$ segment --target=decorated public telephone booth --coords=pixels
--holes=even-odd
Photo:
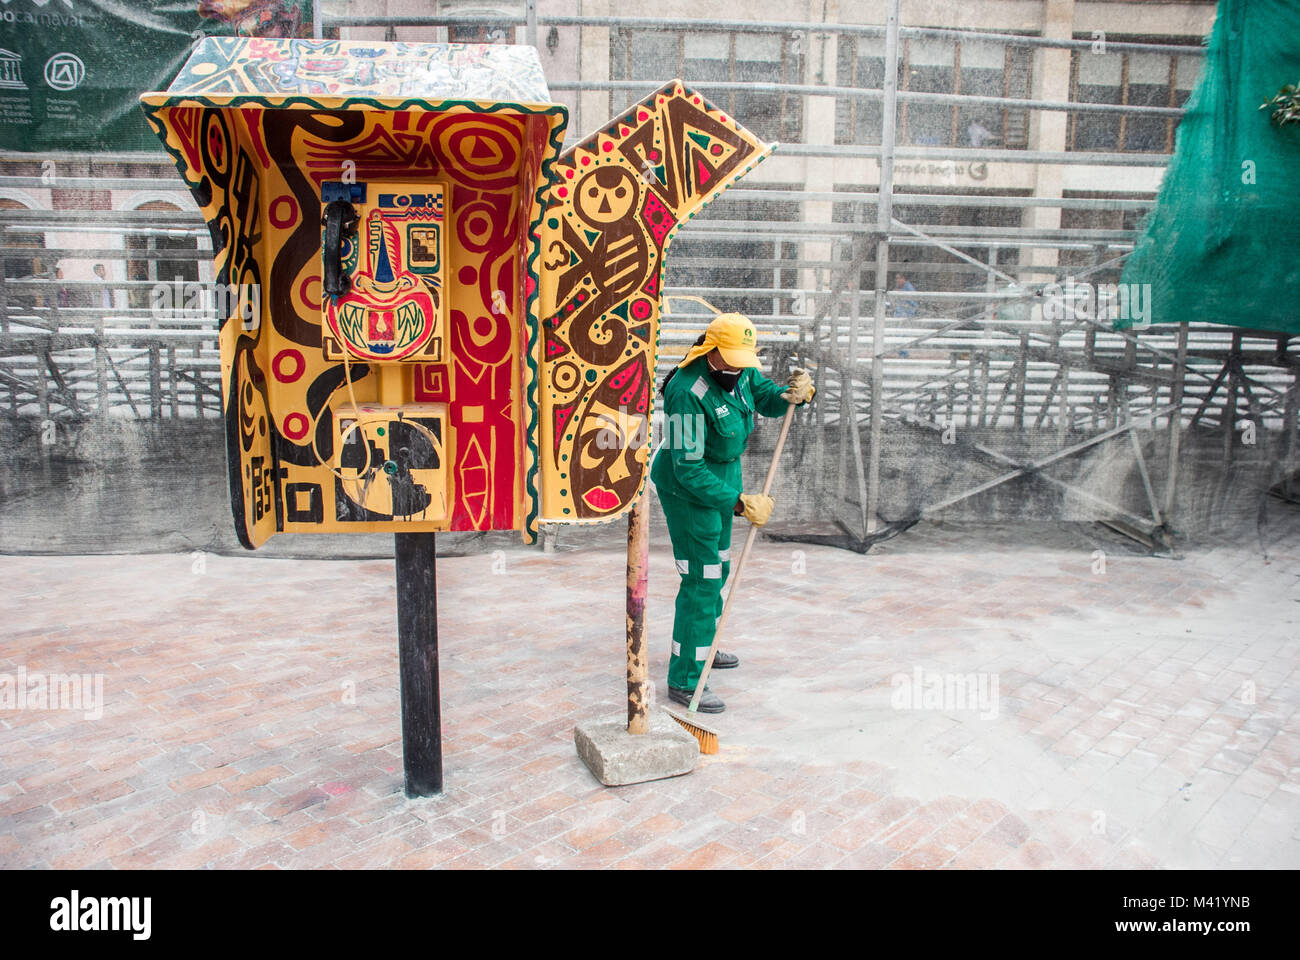
[[[567,110],[551,101],[535,50],[524,46],[234,38],[202,39],[168,91],[141,97],[148,117],[191,188],[213,237],[216,284],[233,293],[220,335],[231,504],[240,541],[253,549],[278,532],[419,532],[517,529],[531,543],[540,522],[603,521],[628,511],[645,484],[663,256],[676,228],[771,151],[742,127],[676,80],[564,153]]]
[[[219,330],[229,485],[236,533],[250,550],[277,533],[393,532],[395,545],[404,764],[408,796],[435,795],[442,785],[433,532],[519,530],[532,543],[541,523],[605,522],[630,511],[645,488],[663,257],[675,230],[772,149],[676,80],[565,152],[566,107],[551,102],[535,49],[523,46],[208,37],[199,42],[169,90],[141,97],[146,114],[192,190],[213,237],[216,303],[226,304]]]

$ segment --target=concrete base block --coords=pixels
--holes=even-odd
[[[652,709],[650,715],[650,729],[646,734],[633,736],[627,732],[625,715],[603,720],[581,723],[575,727],[574,738],[578,754],[595,777],[607,786],[625,785],[677,776],[690,772],[697,764],[699,756],[699,742],[664,712]]]

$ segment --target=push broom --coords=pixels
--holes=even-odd
[[[719,644],[720,639],[739,586],[744,568],[759,529],[757,525],[751,524],[741,553],[731,577],[731,586],[715,629],[715,635],[689,707],[684,714],[665,707],[667,713],[698,741],[701,754],[717,754],[719,747],[719,739],[716,731],[698,722],[697,711]],[[761,493],[769,497],[774,480],[779,459],[790,428],[796,404],[788,403]]]

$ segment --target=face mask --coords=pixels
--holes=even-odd
[[[729,393],[733,391],[737,383],[740,376],[740,372],[726,372],[715,370],[710,367],[709,375],[717,386],[724,391]]]

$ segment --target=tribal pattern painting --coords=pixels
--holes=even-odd
[[[538,323],[536,262],[526,253],[538,228],[549,165],[557,158],[567,116],[563,105],[467,100],[385,101],[341,85],[328,96],[287,98],[259,93],[263,78],[301,55],[300,41],[209,39],[199,45],[182,74],[182,86],[202,86],[210,93],[170,92],[142,97],[148,116],[187,179],[213,235],[215,282],[262,290],[260,314],[251,323],[234,314],[220,326],[232,507],[241,541],[251,549],[278,532],[347,532],[524,529],[536,512],[534,468],[536,367],[526,352]],[[404,211],[372,218],[388,200],[377,191],[359,206],[362,217],[344,268],[355,268],[355,285],[334,303],[322,290],[322,185],[341,181],[385,186]],[[376,428],[346,430],[354,396],[363,411],[381,409],[380,366],[396,363],[407,418]],[[396,62],[452,64],[472,73],[472,57],[437,44],[403,45]],[[314,43],[313,55],[333,61],[354,59],[357,44]],[[445,479],[445,508],[428,485],[435,464]],[[361,481],[370,466],[381,463],[393,473]],[[479,78],[495,90],[501,77]],[[343,363],[343,341],[349,344],[350,363]]]
[[[531,543],[541,522],[607,521],[631,508],[644,483],[663,258],[674,231],[772,150],[676,80],[561,156],[567,110],[549,99],[534,49],[475,45],[209,38],[198,44],[170,91],[141,97],[147,116],[189,185],[213,235],[215,282],[223,288],[260,291],[256,308],[232,310],[219,331],[232,510],[241,542],[251,550],[277,532],[333,532],[520,530]],[[351,286],[325,293],[323,198],[347,194],[355,223],[336,256]]]
[[[373,361],[394,360],[441,359],[443,322],[441,316],[444,213],[444,189],[441,183],[390,184],[360,205],[358,237],[345,240],[349,250],[342,261],[343,272],[351,278],[351,289],[337,298],[326,298],[324,309],[326,329],[325,353],[328,360],[343,360],[345,343],[350,356]]]
[[[675,80],[569,151],[555,165],[542,237],[543,305],[540,454],[545,457],[542,518],[547,521],[601,521],[620,515],[634,503],[645,479],[658,338],[661,273],[668,246],[676,230],[773,150],[680,81]]]

